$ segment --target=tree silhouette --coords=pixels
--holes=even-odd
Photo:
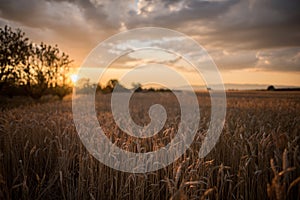
[[[66,74],[68,73],[70,63],[72,62],[69,58],[65,53],[60,54],[60,52],[57,46],[46,45],[42,43],[39,45],[33,45],[31,51],[32,52],[29,59],[25,71],[25,81],[26,89],[29,95],[34,99],[38,99],[49,89],[50,93],[57,95],[61,99],[70,92],[70,87],[67,80],[68,78]]]
[[[106,87],[104,87],[102,91],[104,92],[102,93],[109,93],[113,92],[113,91],[117,84],[118,85],[119,83],[117,79],[112,79],[108,81],[106,85]]]
[[[135,92],[142,92],[143,91],[142,86],[140,83],[132,83],[132,85],[135,90]]]
[[[25,33],[18,29],[14,32],[10,27],[6,26],[4,28],[0,28],[0,92],[5,86],[7,87],[18,84],[20,74],[22,73],[22,69],[26,62],[26,61],[30,55],[31,44],[29,42],[28,38],[25,37]]]
[[[276,88],[272,85],[268,86],[267,90],[270,91],[274,91],[275,89]]]
[[[0,92],[4,93],[2,88],[6,88],[10,95],[14,95],[14,88],[19,87],[25,88],[28,95],[35,99],[39,99],[43,95],[47,93],[56,95],[61,99],[67,94],[71,92],[70,84],[70,80],[68,76],[69,67],[72,62],[68,55],[58,49],[57,45],[53,46],[42,43],[40,44],[33,44],[25,37],[25,33],[18,29],[14,32],[10,27],[6,26],[0,29],[1,48],[0,49]]]

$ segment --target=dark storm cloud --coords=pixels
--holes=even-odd
[[[18,26],[29,27],[25,30],[38,29],[45,34],[44,38],[55,36],[54,40],[69,41],[68,46],[72,46],[75,40],[87,49],[113,34],[118,32],[120,28],[132,28],[148,26],[160,26],[177,30],[193,37],[209,51],[222,68],[229,69],[259,67],[270,70],[295,71],[300,71],[299,60],[291,61],[299,55],[300,37],[300,1],[296,0],[141,0],[137,1],[96,0],[0,0],[0,24],[13,23]],[[268,61],[263,62],[258,55],[263,52],[269,52]]]
[[[116,32],[116,27],[111,26],[106,20],[106,15],[101,5],[95,5],[86,0],[71,1],[65,0],[61,1],[57,0],[32,0],[28,1],[24,0],[0,0],[0,23],[4,25],[7,24],[13,27],[23,29],[28,37],[38,43],[42,41],[52,44],[58,44],[60,48],[79,60],[78,63],[82,60],[87,53],[101,40],[109,36],[112,32]]]
[[[131,27],[135,27],[138,24],[145,24],[158,25],[171,28],[181,28],[188,22],[200,20],[210,19],[211,20],[216,18],[226,12],[232,5],[236,4],[240,0],[228,0],[214,1],[202,0],[198,1],[192,0],[179,0],[175,1],[169,0],[147,0],[142,2],[139,11],[141,13],[131,13],[133,18],[128,21],[128,25]],[[145,17],[137,17],[139,14]]]
[[[1,7],[0,8],[0,16],[6,19],[12,20],[28,26],[35,27],[46,27],[48,28],[55,27],[60,24],[68,25],[73,22],[73,18],[77,15],[84,15],[84,19],[88,22],[96,22],[103,21],[102,24],[108,26],[108,23],[104,23],[106,16],[101,5],[96,6],[87,0],[78,0],[74,1],[70,0],[32,0],[28,1],[22,0],[0,0]],[[94,25],[99,25],[99,23],[95,23]]]
[[[1,17],[14,21],[19,21],[29,26],[40,26],[43,25],[39,23],[39,20],[46,8],[45,4],[37,0],[27,1],[6,0],[0,0],[0,5],[1,3],[0,9],[0,13]]]
[[[259,66],[264,69],[272,71],[272,70],[281,71],[299,71],[300,65],[299,67],[300,59],[300,47],[295,47],[297,48],[288,48],[282,49],[268,50],[262,51],[257,53],[257,57],[259,61],[258,66]]]
[[[174,29],[196,37],[197,41],[206,47],[210,51],[218,51],[211,55],[223,69],[236,69],[256,67],[262,69],[281,71],[300,71],[300,66],[299,62],[291,62],[292,58],[299,53],[300,39],[300,1],[269,0],[229,1],[194,1],[148,0],[140,7],[141,13],[144,17],[137,18],[135,13],[131,13],[133,18],[127,23],[129,27],[142,26],[146,24],[151,25],[158,25]],[[262,51],[275,52],[270,54],[268,65],[261,62],[255,54]],[[225,55],[222,53],[224,49],[232,52]],[[182,7],[172,12],[172,6]],[[280,57],[278,52],[283,53]]]
[[[107,17],[107,16],[104,9],[104,5],[100,2],[96,4],[97,3],[93,3],[89,0],[44,0],[51,3],[52,2],[67,2],[74,5],[79,8],[80,12],[84,15],[84,19],[85,19],[87,23],[93,23],[94,26],[99,27],[104,27],[108,28],[109,27],[113,27],[113,24],[111,24],[106,21]],[[76,16],[76,13],[72,13],[75,14]]]
[[[12,20],[33,27],[43,27],[52,28],[73,25],[73,21],[72,16],[83,15],[83,22],[92,24],[95,29],[98,28],[109,29],[117,31],[123,21],[128,28],[140,27],[147,25],[168,27],[182,31],[188,34],[185,30],[190,24],[195,24],[199,23],[210,31],[204,33],[201,29],[195,26],[193,32],[200,34],[206,35],[207,41],[218,46],[228,46],[235,44],[242,48],[249,49],[268,48],[294,46],[300,45],[300,1],[290,0],[266,0],[260,1],[250,0],[251,1],[232,0],[141,0],[135,13],[128,5],[130,2],[86,0],[33,0],[29,1],[21,0],[0,0],[1,5],[0,10],[0,16],[5,19]],[[69,13],[66,9],[71,9],[72,6],[79,9]]]
[[[205,35],[208,40],[203,42],[215,43],[218,46],[227,46],[238,45],[245,49],[255,49],[294,46],[300,46],[300,1],[288,0],[289,1],[279,0],[267,0],[259,1],[252,0],[248,1],[232,0],[207,1],[203,0],[188,0],[182,1],[160,0],[146,0],[139,9],[141,13],[145,17],[136,17],[140,15],[131,12],[131,18],[127,20],[127,25],[131,28],[138,26],[143,26],[146,24],[154,26],[162,26],[179,30],[188,34],[192,32],[199,34]],[[176,6],[181,8],[178,10],[172,11],[171,6]],[[184,31],[192,24],[194,30]],[[200,24],[207,29],[197,27],[195,24]]]
[[[220,43],[237,44],[241,47],[250,49],[273,48],[278,47],[299,46],[300,44],[300,1],[293,1],[265,0],[263,1],[254,1],[251,5],[248,1],[244,1],[232,8],[229,12],[224,15],[220,21],[214,21],[212,26],[215,27],[215,31],[210,33],[212,38],[216,41],[220,41]]]

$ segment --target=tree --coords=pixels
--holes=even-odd
[[[24,84],[27,92],[32,98],[37,99],[41,98],[41,97],[44,93],[48,87],[50,70],[50,66],[52,65],[53,61],[50,60],[47,60],[51,53],[53,54],[53,52],[51,48],[47,48],[47,46],[42,43],[40,44],[42,45],[33,45],[31,49],[31,53],[24,70],[24,75],[22,78]],[[56,59],[52,58],[52,60]]]
[[[28,95],[35,99],[39,99],[44,93],[57,95],[61,99],[67,94],[71,92],[71,82],[68,74],[70,65],[72,62],[68,55],[58,49],[57,45],[53,46],[42,43],[38,45],[30,43],[29,39],[25,37],[25,33],[18,29],[14,32],[10,27],[6,26],[4,28],[0,28],[0,45],[1,43],[0,52],[0,92],[3,93],[3,88],[5,89],[5,93],[9,93],[10,95],[14,95],[15,89],[25,88]]]
[[[24,70],[25,74],[23,79],[26,86],[26,90],[31,97],[35,99],[39,99],[43,95],[45,94],[48,88],[49,93],[56,95],[61,99],[66,95],[71,92],[70,83],[67,75],[69,70],[69,66],[72,61],[68,58],[70,57],[64,53],[60,54],[60,52],[57,46],[47,45],[43,43],[39,45],[33,45],[31,52],[32,52],[27,62],[27,65]]]
[[[18,79],[22,71],[22,67],[26,64],[26,60],[27,60],[31,53],[31,45],[29,41],[25,36],[25,33],[18,29],[14,32],[10,27],[6,26],[4,28],[0,28],[0,91],[5,87],[10,87],[18,84],[19,79]]]
[[[268,86],[267,90],[270,91],[274,91],[275,89],[276,88],[272,85]]]
[[[108,87],[109,87],[113,90],[119,83],[120,82],[116,79],[112,79],[108,81],[107,86]]]
[[[54,73],[52,74],[50,82],[53,93],[54,94],[58,96],[61,101],[63,98],[63,97],[72,92],[71,83],[71,81],[69,76],[69,72],[70,64],[74,61],[70,60],[70,59],[68,55],[63,52],[61,53],[63,54],[59,54],[59,50],[56,56],[57,60],[56,61],[57,63],[53,65],[55,70],[54,69]]]
[[[143,91],[142,86],[142,84],[138,83],[132,83],[133,88],[135,91],[136,92],[142,92]]]
[[[108,81],[106,85],[107,86],[103,88],[103,93],[112,93],[114,89],[119,83],[117,79],[112,79]]]

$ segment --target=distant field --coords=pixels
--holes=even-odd
[[[54,100],[37,104],[33,102],[29,104],[5,101],[6,105],[17,104],[1,111],[0,120],[0,199],[171,199],[296,199],[300,199],[300,92],[254,91],[247,91],[243,92],[233,91],[227,93],[227,112],[225,126],[219,141],[215,147],[205,159],[198,159],[198,151],[206,133],[210,117],[210,99],[208,93],[198,93],[199,106],[201,111],[201,120],[197,134],[193,144],[179,160],[160,170],[145,174],[133,174],[117,171],[102,164],[92,157],[82,144],[76,132],[72,116],[72,103],[70,98],[63,101]],[[149,123],[148,108],[155,103],[162,104],[167,110],[168,118],[164,128],[159,134],[150,139],[139,139],[131,137],[120,131],[113,120],[110,107],[110,95],[99,94],[96,98],[96,108],[100,124],[108,137],[120,147],[126,150],[134,152],[141,151],[153,151],[169,143],[176,133],[180,119],[180,108],[176,99],[172,93],[135,93],[132,98],[130,106],[132,118],[138,124],[142,126]]]

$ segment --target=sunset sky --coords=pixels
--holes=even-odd
[[[178,31],[191,37],[204,47],[215,62],[221,73],[224,83],[231,84],[248,84],[252,87],[269,85],[282,86],[300,86],[300,1],[296,0],[160,0],[138,0],[132,1],[100,0],[0,0],[0,27],[7,25],[17,28],[21,28],[31,40],[38,43],[42,41],[51,44],[58,44],[59,48],[70,55],[74,61],[74,68],[79,67],[89,52],[101,42],[111,36],[122,31],[144,27],[162,27]],[[118,78],[122,73],[121,60],[111,69],[110,78]],[[194,86],[203,84],[192,73],[188,74]],[[130,59],[126,59],[127,64]]]

